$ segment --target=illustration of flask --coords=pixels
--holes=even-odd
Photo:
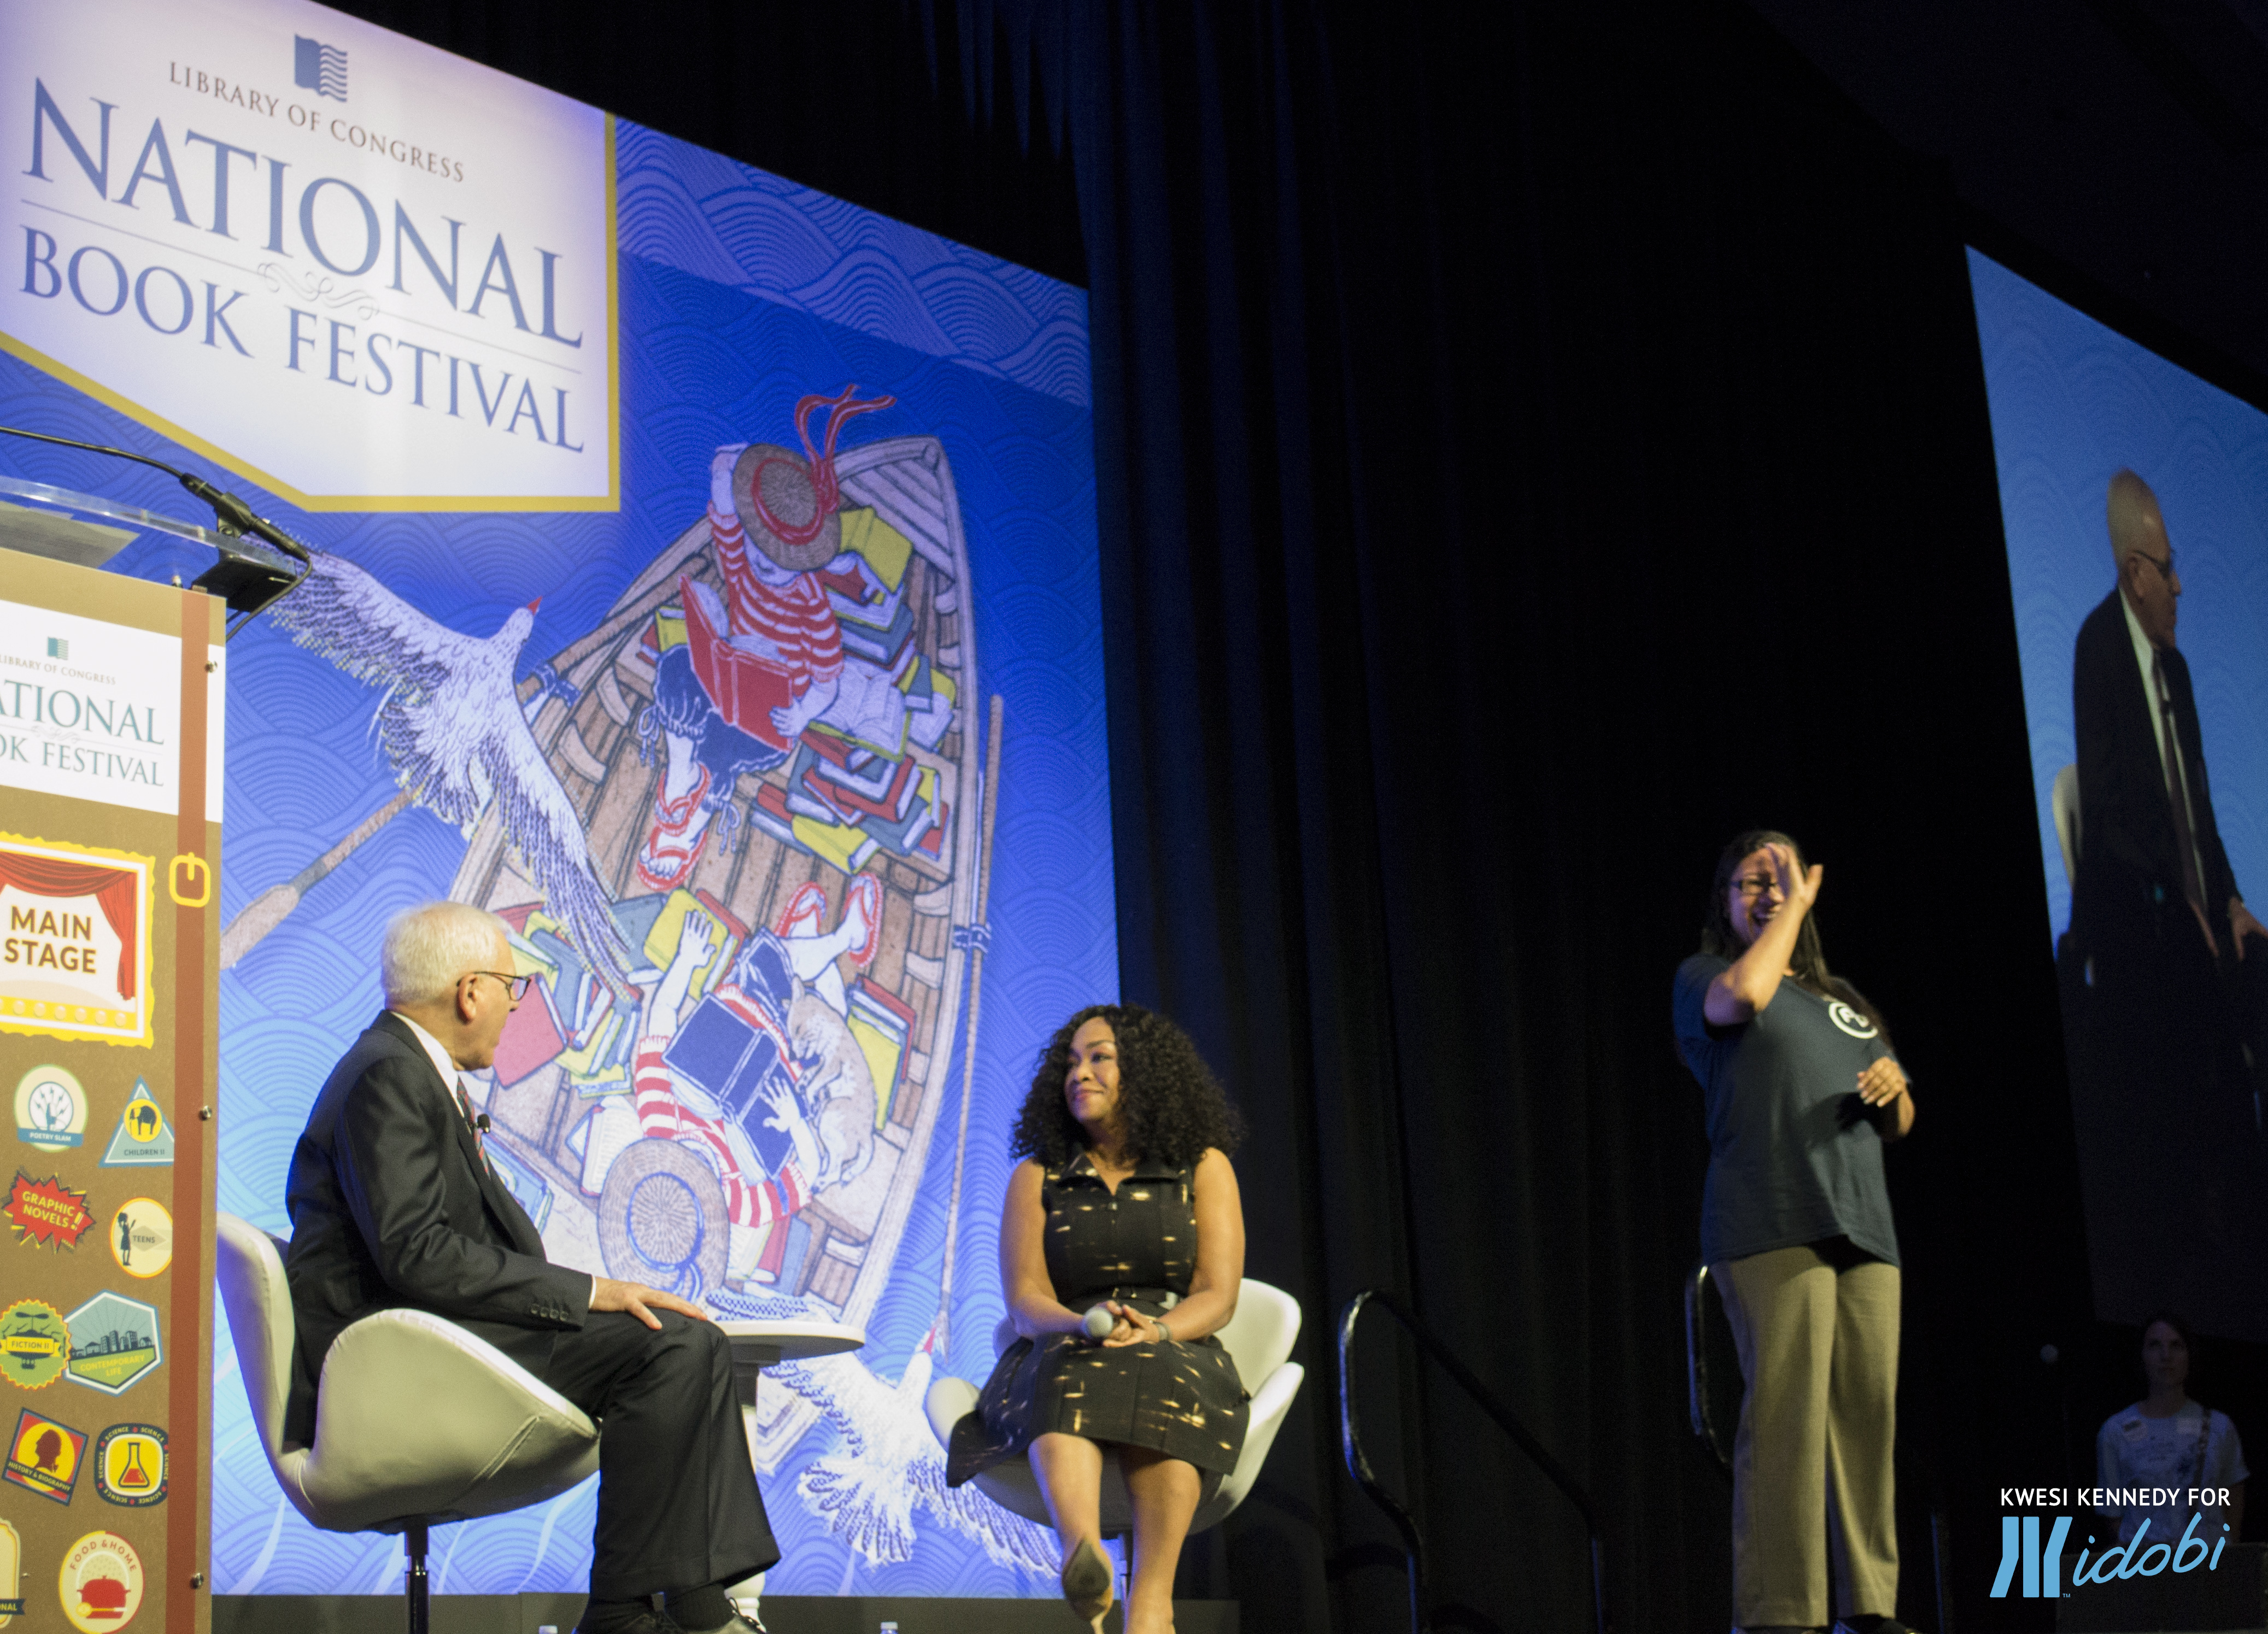
[[[151,1483],[151,1477],[142,1466],[139,1456],[140,1441],[129,1440],[127,1446],[128,1459],[126,1468],[121,1472],[116,1483],[121,1489],[147,1489]]]

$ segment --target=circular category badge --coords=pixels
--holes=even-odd
[[[108,1232],[110,1251],[122,1270],[136,1278],[156,1277],[169,1267],[173,1251],[173,1226],[169,1211],[154,1199],[136,1196],[122,1204],[114,1216]]]
[[[122,1423],[103,1431],[97,1443],[93,1470],[97,1490],[106,1501],[129,1507],[146,1506],[162,1501],[166,1494],[166,1447],[165,1432],[152,1425]]]
[[[94,1531],[82,1536],[64,1556],[58,1579],[59,1596],[65,1616],[73,1627],[87,1634],[126,1627],[139,1610],[144,1594],[144,1568],[134,1549],[125,1539],[107,1531]]]
[[[38,1299],[22,1299],[0,1311],[0,1375],[20,1388],[38,1389],[50,1383],[62,1373],[70,1360],[70,1336],[63,1314],[50,1305]]]
[[[26,1073],[18,1082],[13,1100],[18,1139],[44,1151],[61,1151],[81,1145],[88,1118],[88,1097],[75,1076],[57,1065],[39,1065]]]

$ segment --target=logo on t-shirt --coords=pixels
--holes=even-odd
[[[1877,1028],[1872,1021],[1841,1001],[1830,1001],[1828,1005],[1828,1013],[1834,1025],[1849,1035],[1861,1039],[1872,1039],[1877,1036]]]

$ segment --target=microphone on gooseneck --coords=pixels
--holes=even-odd
[[[1115,1328],[1116,1320],[1105,1305],[1096,1305],[1086,1313],[1082,1324],[1085,1334],[1092,1340],[1099,1342],[1108,1338]]]

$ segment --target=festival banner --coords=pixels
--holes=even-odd
[[[0,328],[8,350],[306,509],[612,509],[616,502],[611,181],[606,117],[594,109],[317,6],[80,0],[70,6],[13,3],[0,11],[0,123],[17,158],[0,224],[20,276],[0,281]]]
[[[113,0],[67,13],[0,0],[0,141],[20,182],[0,212],[15,273],[0,283],[0,423],[122,445],[173,464],[224,467],[253,504],[316,547],[314,574],[232,643],[231,820],[217,896],[219,1206],[285,1236],[284,1179],[295,1140],[330,1065],[379,1010],[376,948],[388,915],[435,895],[493,909],[533,983],[477,1095],[494,1125],[486,1147],[560,1262],[676,1289],[724,1317],[820,1317],[864,1327],[863,1351],[765,1373],[750,1421],[751,1449],[784,1554],[770,1593],[1052,1594],[1055,1545],[966,1486],[948,1492],[922,1399],[939,1369],[980,1381],[991,1371],[1007,1135],[1041,1046],[1071,1011],[1117,991],[1086,303],[1081,291],[304,3]],[[54,1051],[57,1068],[18,1167],[89,1192],[85,1236],[7,1251],[100,1266],[110,1300],[59,1299],[19,1323],[26,1364],[112,1336],[48,1387],[94,1403],[74,1506],[135,1546],[155,1599],[171,1579],[134,1527],[182,1500],[198,1443],[140,1403],[183,1352],[136,1341],[189,1253],[190,1216],[159,1181],[196,1113],[144,1068],[99,1075]],[[400,1592],[399,1539],[314,1532],[282,1498],[249,1425],[225,1330],[218,1337],[210,1589],[225,1594]],[[437,1594],[582,1588],[595,1498],[589,1483],[539,1506],[436,1533]],[[186,517],[183,497],[154,474],[0,439],[0,478],[92,491]],[[120,967],[99,894],[55,900],[55,983],[112,981]],[[114,573],[194,578],[210,557],[156,534],[122,552]],[[55,1582],[55,1542],[27,1548],[27,1581]],[[144,845],[164,922],[168,848]],[[139,790],[109,762],[70,774]]]

